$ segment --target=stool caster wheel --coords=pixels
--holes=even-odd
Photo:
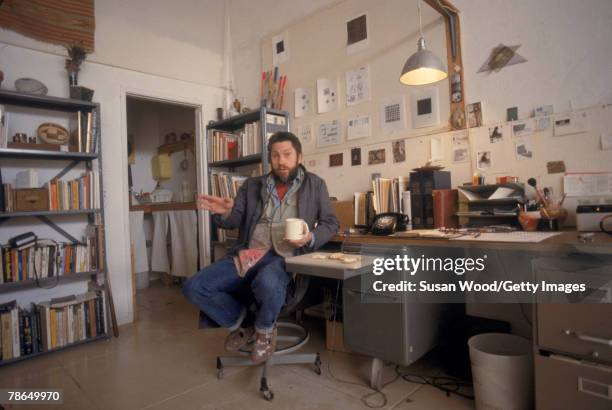
[[[315,372],[317,375],[321,375],[322,374],[321,369],[321,362],[319,353],[317,353],[317,354],[314,365],[315,365]]]
[[[224,367],[219,357],[217,357],[217,366],[216,364],[217,372],[217,377],[218,379],[222,379],[224,375]]]
[[[271,401],[274,399],[274,395],[272,391],[270,390],[266,390],[261,392],[266,401]]]
[[[262,377],[261,379],[260,390],[264,398],[268,401],[272,401],[274,397],[274,393],[270,390],[268,386],[266,377]]]

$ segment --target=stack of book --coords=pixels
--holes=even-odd
[[[391,178],[377,178],[372,181],[373,193],[373,203],[374,209],[377,214],[389,212],[403,213],[402,204],[403,206],[402,193],[406,191],[407,181],[404,177]]]
[[[14,197],[15,195],[13,186],[9,183],[2,183],[2,193],[0,196],[1,201],[0,202],[0,212],[14,212]]]
[[[260,130],[260,122],[246,123],[244,130],[240,132],[241,152],[241,156],[245,156],[254,155],[260,153],[262,149],[261,145]]]
[[[51,350],[89,339],[95,338],[106,333],[106,327],[105,296],[103,292],[90,291],[83,294],[70,296],[36,304],[32,304],[29,310],[19,308],[14,300],[10,302],[0,305],[0,321],[1,325],[0,338],[1,347],[0,352],[2,362],[28,355]]]
[[[61,211],[85,209],[96,209],[100,208],[99,186],[99,175],[98,171],[87,171],[78,178],[70,181],[53,180],[45,185],[49,192],[49,209],[53,211]]]

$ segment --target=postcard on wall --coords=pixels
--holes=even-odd
[[[405,117],[405,104],[403,95],[384,99],[381,103],[380,108],[381,127],[384,133],[390,133],[404,130],[406,126]]]
[[[553,105],[542,105],[544,106],[539,106],[534,109],[535,123],[535,128],[534,126],[535,131],[543,131],[549,128],[551,124],[551,117],[554,111]]]
[[[370,100],[370,91],[369,68],[370,66],[367,65],[345,72],[346,82],[346,102],[347,106],[352,106]]]
[[[589,124],[587,112],[575,113],[570,113],[556,116],[554,120],[554,129],[553,136],[562,136],[587,132],[589,129]]]
[[[359,147],[354,147],[356,148],[351,148],[351,164],[352,166],[356,166],[361,165],[361,148]]]
[[[304,124],[299,127],[298,137],[300,140],[302,144],[306,144],[310,142],[312,139],[312,124]]]
[[[530,140],[518,140],[515,144],[515,150],[516,156],[518,160],[527,160],[533,158],[533,149]]]
[[[438,88],[436,87],[417,87],[411,93],[411,110],[412,128],[420,128],[436,126],[440,123]]]
[[[366,115],[361,115],[348,119],[347,124],[347,139],[351,140],[363,138],[371,136],[371,120],[370,116]]]
[[[311,104],[311,98],[310,91],[305,88],[296,88],[294,92],[295,96],[294,114],[296,118],[302,117],[310,113],[311,109],[310,110]]]
[[[483,125],[483,111],[482,102],[475,102],[466,106],[466,112],[467,122],[468,128],[479,127]]]
[[[500,126],[495,126],[493,127],[489,127],[489,131],[488,132],[490,143],[497,143],[502,141],[503,139],[503,134],[502,127]]]
[[[329,112],[337,109],[337,87],[336,80],[330,79],[317,79],[317,112],[322,113]]]
[[[477,166],[477,168],[481,170],[486,170],[491,168],[492,164],[492,160],[491,151],[478,151],[476,157],[477,155],[477,162],[476,160]]]
[[[468,130],[464,130],[452,134],[452,145],[454,146],[465,145],[469,145],[469,132]]]
[[[533,130],[532,128],[533,124],[533,120],[526,120],[524,121],[519,121],[512,124],[512,136],[515,138],[524,137],[532,134]]]
[[[367,26],[367,14],[363,13],[346,21],[347,41],[347,54],[351,54],[362,51],[369,46],[369,40]]]
[[[431,162],[440,161],[443,159],[443,155],[442,150],[443,149],[441,136],[432,136],[430,139],[430,160]]]
[[[456,146],[453,150],[453,163],[464,163],[468,161],[469,157],[469,148],[465,146]]]
[[[373,165],[385,163],[386,159],[384,158],[386,157],[384,148],[380,149],[374,150],[369,150],[368,157],[368,165]]]
[[[392,141],[393,162],[396,163],[403,162],[406,160],[405,141],[404,139],[400,139],[402,140],[398,140]]]
[[[272,47],[273,65],[277,67],[279,63],[285,62],[289,60],[288,35],[288,33],[284,32],[272,38]]]
[[[343,166],[343,153],[337,153],[335,154],[330,154],[329,157],[329,167]]]
[[[321,147],[339,144],[341,141],[341,128],[340,124],[338,120],[333,120],[333,121],[325,123],[320,124],[319,127],[318,141],[317,146]]]

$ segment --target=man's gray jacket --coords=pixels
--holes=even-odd
[[[315,242],[312,248],[305,246],[296,250],[296,254],[302,254],[318,249],[330,240],[332,236],[338,232],[339,222],[331,205],[327,188],[324,180],[312,173],[308,172],[300,164],[304,171],[304,179],[296,194],[297,196],[298,217],[304,220],[314,235]],[[225,218],[215,215],[214,220],[220,228],[231,229],[239,228],[239,235],[237,243],[228,253],[234,254],[239,250],[247,247],[256,225],[263,212],[264,206],[269,198],[266,182],[267,175],[247,179],[240,188],[234,201],[234,206],[229,216]]]

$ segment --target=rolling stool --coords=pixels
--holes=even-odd
[[[240,356],[217,356],[217,379],[222,379],[224,375],[224,368],[228,366],[249,366],[262,365],[262,373],[260,383],[260,391],[265,399],[269,401],[273,400],[274,396],[267,383],[268,370],[274,365],[295,364],[314,364],[316,374],[321,375],[321,361],[319,353],[293,353],[300,349],[309,341],[310,335],[309,331],[299,324],[283,320],[277,322],[277,344],[275,352],[263,363],[254,363],[249,356],[251,352],[243,349],[238,352]],[[295,285],[293,294],[282,309],[279,317],[286,317],[293,313],[300,313],[303,308],[299,306],[307,291],[310,277],[298,275],[294,280]],[[298,320],[301,315],[297,314]]]

